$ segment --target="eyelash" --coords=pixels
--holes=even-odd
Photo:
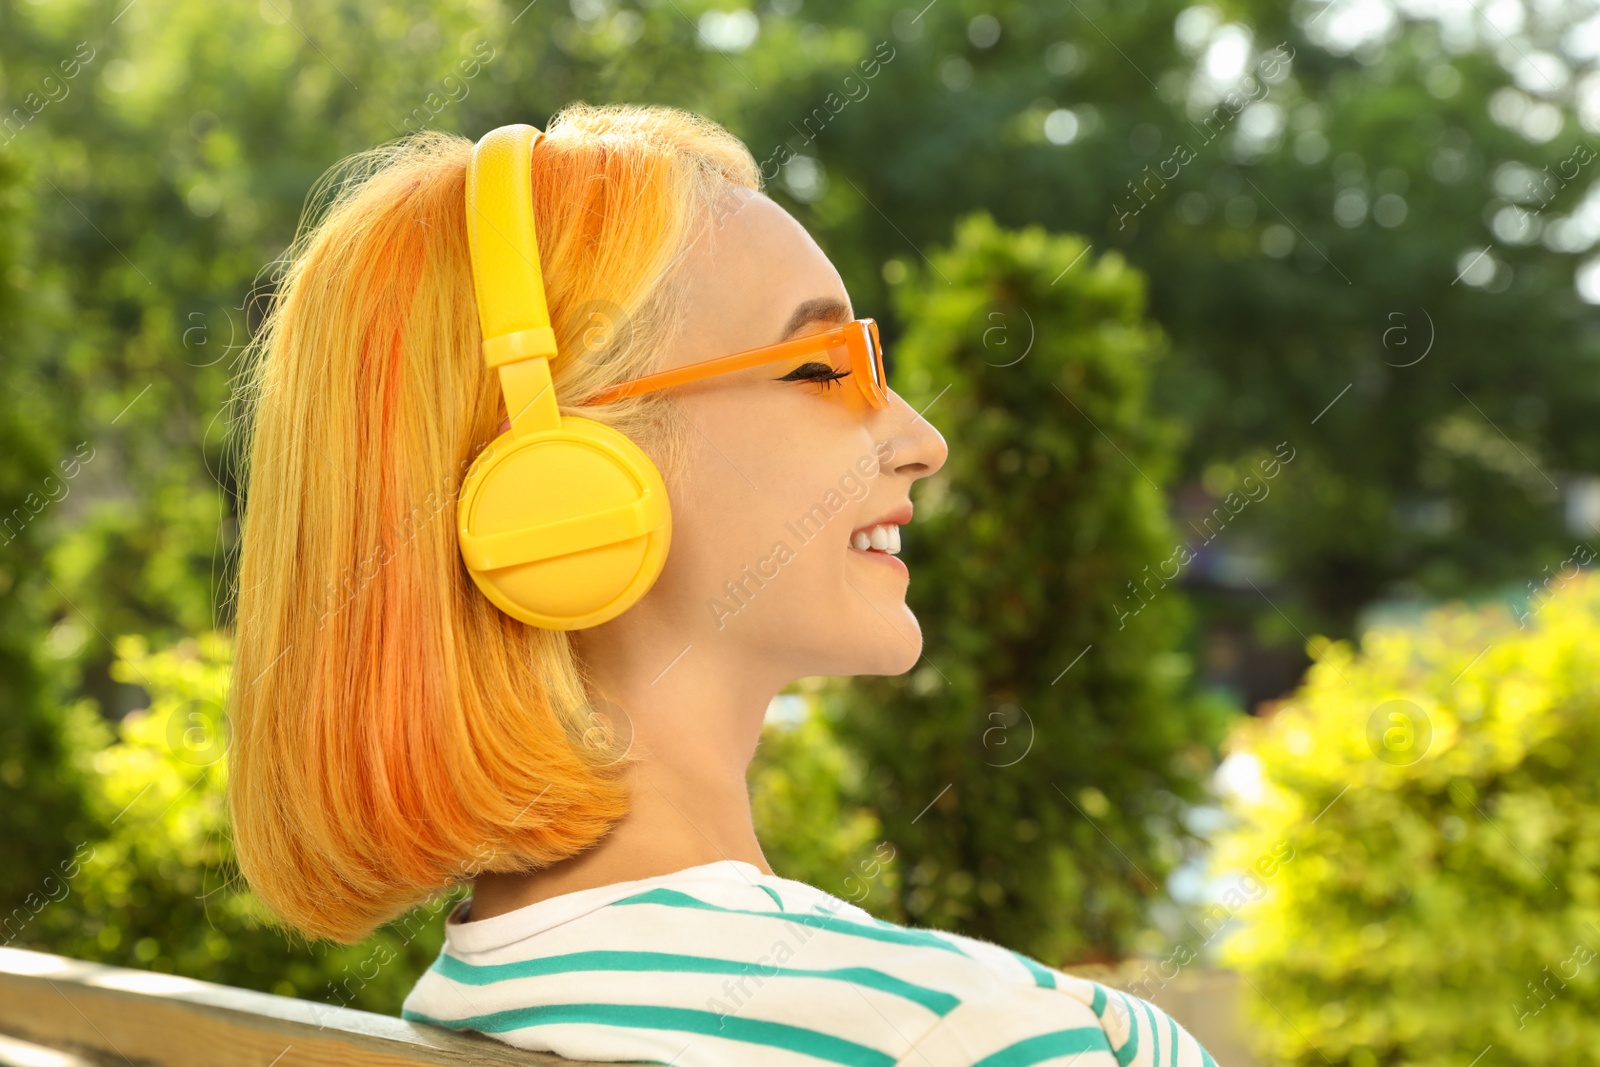
[[[851,371],[838,371],[825,363],[814,361],[801,365],[777,380],[782,381],[811,381],[822,385],[825,392],[833,382],[850,375]]]

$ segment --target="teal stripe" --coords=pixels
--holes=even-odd
[[[832,979],[867,986],[914,1002],[943,1017],[960,1004],[959,998],[932,988],[917,985],[868,967],[798,968],[681,954],[656,952],[595,950],[489,965],[475,965],[446,954],[435,961],[432,969],[457,983],[480,986],[511,979],[550,976],[582,971],[634,971],[749,975],[753,971],[760,977],[795,977]]]
[[[1215,1061],[1203,1046],[1200,1046],[1200,1050],[1203,1067],[1217,1067]]]
[[[1110,1046],[1104,1031],[1098,1028],[1077,1028],[1039,1035],[1021,1040],[974,1063],[972,1067],[1026,1067],[1055,1057],[1093,1051],[1111,1052]]]
[[[1031,972],[1037,986],[1051,989],[1056,988],[1056,983],[1052,974],[1043,965],[1028,957],[1012,950],[1012,954]]]
[[[780,911],[785,911],[783,902],[777,893],[771,888],[765,885],[761,885],[758,887],[768,894],[776,903]]]
[[[1091,982],[1093,993],[1092,1009],[1097,1016],[1104,1017],[1105,1009],[1108,1002],[1105,988],[1097,983]]]
[[[1144,1009],[1150,1021],[1152,1033],[1152,1054],[1151,1061],[1152,1067],[1159,1067],[1161,1058],[1160,1045],[1160,1033],[1154,1010],[1148,1002],[1140,999],[1139,1003]]]
[[[938,948],[966,956],[960,948],[929,933],[891,924],[873,926],[834,917],[799,913],[784,913],[781,921],[798,923],[835,933],[894,943]],[[771,913],[728,908],[711,904],[675,890],[657,888],[614,902],[608,906],[651,904],[715,911],[720,913],[749,915],[774,920],[780,918]]]
[[[582,1024],[632,1027],[711,1035],[771,1048],[780,1048],[850,1067],[894,1067],[897,1059],[873,1048],[813,1030],[780,1023],[729,1016],[692,1009],[642,1005],[587,1003],[527,1007],[456,1019],[437,1019],[413,1012],[402,1012],[405,1020],[463,1030],[474,1030],[487,1034],[503,1033],[532,1026],[556,1024]]]
[[[1166,1017],[1169,1024],[1171,1039],[1171,1044],[1170,1067],[1178,1067],[1179,1061],[1179,1048],[1180,1044],[1179,1031],[1176,1022],[1170,1016]]]
[[[1138,1018],[1127,996],[1120,991],[1116,991],[1117,995],[1123,1002],[1129,1022],[1129,1040],[1119,1049],[1115,1050],[1115,1054],[1119,1063],[1120,1067],[1126,1067],[1136,1059],[1139,1049]]]

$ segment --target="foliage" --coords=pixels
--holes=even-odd
[[[11,939],[40,901],[34,890],[40,874],[71,858],[70,835],[82,829],[81,793],[84,770],[74,742],[86,724],[83,718],[58,711],[63,696],[49,674],[49,651],[56,633],[42,639],[51,621],[45,604],[54,596],[42,568],[52,512],[68,506],[73,480],[65,472],[80,468],[72,454],[57,462],[47,416],[39,404],[40,366],[14,349],[0,354],[7,385],[0,393],[0,812],[4,812],[4,832],[0,834],[0,945]],[[22,170],[13,159],[0,155],[0,326],[11,345],[25,352],[38,333],[41,314],[25,289],[33,254],[27,236],[32,220]]]
[[[113,740],[85,702],[69,710],[74,752],[93,754],[88,801],[93,830],[69,845],[65,857],[44,875],[10,925],[16,943],[68,955],[394,1014],[414,981],[440,951],[445,913],[467,892],[465,888],[442,895],[356,945],[310,944],[272,924],[237,874],[227,833],[225,793],[227,734],[221,702],[230,674],[231,642],[214,632],[153,653],[139,637],[121,640],[114,675],[151,693],[149,706],[126,715]],[[882,846],[876,817],[847,796],[860,773],[808,699],[808,714],[794,722],[768,724],[751,775],[754,815],[775,871],[826,889],[862,906],[880,906],[895,885],[892,857]],[[36,863],[22,869],[35,878]]]
[[[1304,456],[1271,505],[1242,516],[1238,533],[1258,536],[1285,588],[1271,597],[1301,631],[1348,636],[1360,610],[1377,598],[1475,595],[1519,578],[1561,544],[1563,473],[1600,470],[1600,453],[1577,412],[1600,404],[1589,308],[1573,286],[1576,253],[1592,244],[1570,227],[1594,175],[1580,162],[1598,117],[1570,93],[1529,74],[1524,56],[1553,58],[1549,77],[1565,77],[1562,38],[1577,8],[1530,20],[1511,38],[1476,13],[1402,19],[1356,48],[1334,26],[1280,4],[1240,3],[1221,11],[1198,4],[1175,30],[1211,29],[1186,49],[1200,58],[1243,29],[1252,40],[1246,71],[1270,71],[1261,61],[1281,41],[1295,56],[1260,101],[1234,119],[1213,143],[1193,130],[1221,91],[1196,72],[1172,99],[1184,122],[1154,121],[1162,136],[1144,162],[1165,158],[1172,139],[1194,144],[1198,155],[1137,219],[1126,253],[1152,276],[1152,310],[1180,346],[1158,389],[1162,402],[1194,428],[1184,470],[1196,475],[1239,465],[1232,455],[1285,438]],[[1511,118],[1506,105],[1539,98],[1553,122],[1542,131]],[[1260,621],[1301,642],[1251,590]]]
[[[1190,433],[1164,445],[1129,410],[1084,409],[1158,484],[1235,485],[1283,440],[1298,456],[1268,502],[1245,509],[1223,537],[1261,542],[1283,586],[1233,609],[1281,643],[1300,631],[1344,635],[1374,596],[1480,593],[1566,549],[1557,498],[1568,473],[1600,470],[1598,338],[1572,280],[1600,230],[1583,204],[1594,167],[1550,191],[1532,179],[1562,173],[1600,123],[1585,99],[1580,6],[1541,9],[1514,26],[1467,10],[1406,8],[1350,44],[1328,6],[1174,0],[819,4],[769,0],[744,13],[704,0],[594,0],[563,5],[483,0],[240,5],[61,0],[0,6],[0,91],[32,116],[0,145],[0,508],[9,515],[82,445],[95,453],[65,498],[0,549],[0,913],[13,914],[94,830],[82,804],[107,805],[103,786],[85,782],[96,713],[113,722],[151,697],[113,674],[112,635],[145,634],[156,647],[226,626],[238,504],[227,444],[230,375],[274,285],[270,271],[317,176],[341,157],[424,125],[476,135],[502,121],[542,122],[571,99],[673,102],[723,121],[769,164],[770,192],[820,239],[862,311],[879,317],[892,354],[926,311],[963,334],[964,370],[986,374],[969,396],[953,390],[929,410],[952,441],[995,464],[968,473],[1020,483],[1035,452],[1053,463],[1094,455],[1096,486],[1060,485],[1047,510],[946,481],[1010,523],[969,529],[946,515],[942,550],[949,591],[912,583],[938,670],[858,689],[836,734],[871,769],[854,804],[886,803],[882,834],[896,846],[902,916],[968,924],[979,901],[995,934],[1049,957],[1113,951],[1151,894],[1085,821],[1091,814],[1153,880],[1173,804],[1162,783],[1197,774],[1186,739],[1203,737],[1192,705],[1154,711],[1159,694],[1181,690],[1176,659],[1148,659],[1148,649],[1179,647],[1172,591],[1129,622],[1142,643],[1119,660],[1116,604],[1166,553],[1078,553],[1050,527],[1066,517],[1087,544],[1126,521],[1148,549],[1155,496],[1125,467],[1126,499],[1103,514],[1062,510],[1104,487],[1120,463],[1032,370],[973,364],[984,343],[1019,338],[1027,317],[1077,326],[1048,280],[963,310],[968,295],[886,308],[888,295],[964,213],[985,206],[1001,225],[1083,235],[1091,251],[1061,281],[1121,260],[1148,278],[1148,308],[1173,350],[1145,371],[1100,368]],[[1273,72],[1269,96],[1198,141],[1223,92],[1216,69],[1257,70],[1281,40],[1295,55]],[[982,767],[985,739],[1016,737],[1012,711],[1048,691],[1044,745],[1017,768]],[[812,878],[867,838],[811,839],[783,861]],[[893,736],[938,687],[939,716],[911,720],[920,755]],[[1174,177],[1149,180],[1182,141],[1196,150]],[[1097,589],[1094,601],[1061,600],[1066,571]],[[1036,809],[1058,784],[1086,814]],[[925,406],[945,383],[901,378]],[[1063,656],[1094,644],[1086,658],[1052,686]],[[1028,434],[1072,440],[1070,452],[1037,449]],[[1151,722],[1105,719],[1121,706],[1147,709]],[[1029,860],[981,871],[978,855]],[[1149,200],[1124,225],[1136,182]],[[1037,428],[1010,417],[1045,410]]]
[[[1322,644],[1306,683],[1266,721],[1242,721],[1231,741],[1237,759],[1259,770],[1259,788],[1240,788],[1231,806],[1241,822],[1221,843],[1218,866],[1239,872],[1268,854],[1290,855],[1267,880],[1258,901],[1244,908],[1223,953],[1266,996],[1249,998],[1262,1053],[1276,1062],[1311,1065],[1460,1064],[1493,1045],[1496,1063],[1588,1062],[1600,1041],[1600,624],[1600,575],[1568,575],[1524,627],[1501,609],[1443,608],[1416,629],[1374,629],[1354,649],[1345,641]]]
[[[1166,341],[1144,315],[1144,280],[1116,253],[1094,256],[1079,237],[1003,231],[981,213],[962,222],[955,243],[897,290],[897,313],[910,325],[896,351],[895,386],[918,411],[928,408],[954,446],[943,469],[920,488],[904,554],[912,575],[908,598],[924,629],[924,656],[907,676],[860,679],[828,696],[838,732],[873,767],[872,794],[904,866],[898,905],[916,923],[964,930],[1052,961],[1119,954],[1143,925],[1146,906],[1179,856],[1181,802],[1197,798],[1215,723],[1186,692],[1187,662],[1173,651],[1184,621],[1182,594],[1172,585],[1183,565],[1160,491],[1174,464],[1178,433],[1146,405],[1147,386]]]
[[[1160,406],[1192,425],[1175,476],[1246,467],[1252,454],[1287,438],[1307,459],[1273,506],[1246,512],[1229,538],[1257,534],[1290,588],[1273,598],[1303,631],[1347,632],[1360,605],[1396,586],[1438,595],[1478,590],[1523,573],[1561,539],[1557,472],[1595,470],[1596,344],[1571,281],[1589,224],[1575,217],[1592,167],[1543,194],[1530,181],[1546,167],[1565,176],[1594,121],[1553,66],[1553,134],[1506,117],[1535,105],[1500,64],[1557,56],[1574,12],[1551,12],[1514,33],[1529,44],[1510,48],[1497,24],[1423,17],[1398,21],[1359,48],[1342,46],[1325,21],[1270,3],[942,3],[914,13],[895,0],[824,10],[784,0],[731,20],[709,3],[614,2],[555,5],[439,0],[406,8],[342,0],[297,10],[175,2],[161,8],[74,0],[0,10],[0,79],[20,98],[81,54],[92,57],[3,148],[18,174],[11,240],[49,253],[8,278],[32,326],[8,333],[7,362],[44,370],[30,405],[51,456],[87,440],[106,457],[83,492],[106,506],[53,527],[52,594],[33,607],[65,616],[76,603],[105,635],[144,632],[163,640],[225,624],[236,502],[226,447],[229,375],[273,285],[268,265],[289,240],[307,190],[336,159],[424,125],[474,134],[511,119],[541,122],[568,100],[658,100],[703,111],[734,129],[766,165],[770,191],[820,238],[862,308],[878,308],[893,277],[969,210],[985,205],[1001,224],[1084,234],[1096,250],[1117,249],[1150,280],[1150,308],[1176,346],[1152,385]],[[1225,89],[1207,66],[1223,56],[1270,79],[1257,106],[1213,120]],[[109,644],[91,639],[82,648],[83,688],[114,714],[136,697],[108,680]],[[1194,152],[1173,178],[1150,179],[1181,141]],[[1410,361],[1433,335],[1451,358]],[[754,36],[719,41],[715,26],[737,24]],[[1488,248],[1488,276],[1459,262]],[[880,312],[891,345],[903,324]]]
[[[900,875],[893,846],[884,840],[879,815],[863,801],[864,774],[859,757],[841,744],[831,723],[824,716],[814,692],[782,697],[779,701],[795,701],[803,709],[793,721],[781,719],[766,723],[749,774],[753,821],[769,864],[778,875],[810,884],[879,915],[893,912]]]
[[[88,801],[95,827],[38,891],[46,899],[16,942],[68,955],[394,1014],[417,976],[431,963],[442,942],[442,916],[461,894],[446,894],[354,945],[311,944],[272,925],[238,876],[226,830],[225,782],[227,737],[221,705],[231,663],[231,643],[223,636],[211,634],[153,653],[139,637],[122,640],[114,670],[120,680],[139,683],[151,696],[149,706],[124,717],[115,742],[98,747]]]

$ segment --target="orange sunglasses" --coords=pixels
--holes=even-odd
[[[848,353],[851,376],[871,406],[880,409],[888,406],[882,348],[875,319],[861,318],[827,331],[659,372],[621,383],[597,394],[589,403],[601,404],[764,364],[820,352],[832,352],[842,348]]]

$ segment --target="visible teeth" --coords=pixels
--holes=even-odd
[[[898,526],[894,524],[879,524],[853,533],[850,545],[861,551],[875,550],[897,555],[901,549],[901,543]]]

